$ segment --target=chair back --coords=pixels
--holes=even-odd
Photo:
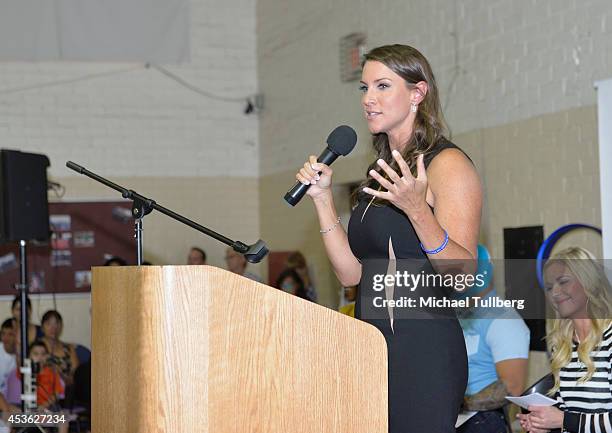
[[[91,350],[86,347],[82,345],[76,343],[75,347],[75,351],[80,365],[85,363],[90,360],[91,356]]]
[[[541,393],[539,394],[545,395],[553,388],[554,384],[554,377],[552,373],[548,374],[526,389],[521,395],[524,396],[536,393]]]

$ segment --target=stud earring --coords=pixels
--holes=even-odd
[[[417,105],[413,103],[412,105],[411,103],[411,110],[413,113],[417,111]]]

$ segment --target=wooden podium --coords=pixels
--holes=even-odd
[[[93,270],[92,301],[92,433],[387,433],[387,351],[384,338],[374,327],[331,310],[215,267],[205,266],[144,266],[140,267],[98,267]]]

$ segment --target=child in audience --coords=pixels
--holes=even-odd
[[[30,347],[30,358],[32,362],[33,374],[36,373],[37,404],[40,409],[46,409],[57,403],[58,399],[64,396],[64,387],[59,374],[55,369],[47,364],[49,354],[45,344],[39,340],[35,340]],[[21,379],[21,374],[17,372],[17,376]]]
[[[59,412],[61,409],[58,403],[59,400],[64,397],[64,384],[58,372],[56,371],[57,367],[48,365],[49,353],[44,342],[40,340],[36,340],[30,345],[29,352],[29,358],[32,364],[32,374],[36,375],[36,395],[38,411],[43,412]],[[0,411],[7,411],[11,413],[21,413],[20,409],[6,402],[6,399],[0,399]],[[66,418],[66,422],[57,425],[57,433],[68,433],[69,429],[69,423]],[[21,382],[21,373],[16,369],[14,373]],[[16,342],[19,344],[19,335]]]

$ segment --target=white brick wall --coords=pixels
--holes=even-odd
[[[458,133],[509,123],[539,115],[595,104],[593,81],[612,76],[612,4],[607,0],[529,0],[507,1],[473,0],[436,0],[427,2],[398,0],[369,2],[349,0],[304,2],[296,0],[259,0],[257,4],[259,77],[260,87],[266,97],[267,109],[261,119],[261,165],[262,175],[297,167],[307,154],[318,152],[326,136],[335,125],[346,122],[355,126],[362,140],[357,152],[369,150],[369,137],[359,109],[359,96],[356,83],[342,84],[339,79],[338,46],[339,38],[351,32],[364,31],[368,36],[368,47],[391,43],[408,43],[420,49],[430,60],[437,78],[443,103],[448,103],[446,115],[453,132]],[[460,73],[451,92],[448,91],[455,67],[453,30],[457,32]]]
[[[54,63],[0,63],[0,147],[45,153],[50,157],[52,166],[50,174],[61,177],[72,175],[64,166],[65,160],[71,159],[101,174],[111,176],[229,176],[252,177],[258,174],[258,121],[256,117],[243,115],[244,102],[223,102],[209,99],[187,89],[153,69],[145,69],[144,65],[60,62]],[[241,97],[256,93],[255,0],[193,0],[191,6],[191,62],[180,66],[164,66],[194,85],[223,97]],[[127,72],[66,84],[8,93],[9,90],[62,80],[70,80],[87,75],[127,69]]]
[[[47,154],[52,164],[50,174],[67,188],[65,199],[119,199],[118,194],[65,168],[65,161],[71,159],[94,171],[156,199],[162,204],[232,238],[251,243],[259,239],[258,190],[258,120],[256,116],[244,116],[244,102],[220,102],[206,98],[187,89],[152,69],[145,69],[144,65],[97,63],[21,63],[0,63],[0,148],[10,148]],[[256,93],[255,0],[191,0],[191,62],[180,66],[162,65],[195,86],[224,97],[241,97]],[[224,246],[158,213],[154,213],[145,220],[145,258],[157,264],[184,264],[190,246],[199,245],[207,251],[210,264],[224,267]],[[89,295],[59,295],[58,306],[66,322],[64,338],[68,341],[89,345]],[[21,91],[11,90],[119,70],[126,72],[76,82]],[[34,298],[35,322],[50,305],[48,299],[39,304],[38,298]],[[0,302],[0,313],[9,314],[5,302]],[[261,273],[261,266],[252,266],[251,271]]]
[[[570,0],[445,0],[417,1],[385,0],[370,2],[351,0],[301,2],[297,0],[257,0],[259,89],[265,94],[267,107],[260,118],[261,204],[262,237],[287,248],[294,245],[315,261],[325,254],[317,235],[318,223],[309,203],[291,211],[281,207],[279,185],[290,180],[307,155],[319,153],[328,134],[337,124],[348,123],[358,131],[359,143],[352,156],[335,164],[335,184],[363,179],[366,163],[370,161],[371,139],[360,108],[360,95],[357,82],[341,84],[339,76],[339,38],[357,31],[367,32],[369,48],[390,43],[403,43],[415,46],[430,59],[437,79],[443,104],[449,104],[445,113],[458,143],[473,157],[485,184],[485,205],[480,239],[490,247],[494,257],[503,257],[503,228],[544,224],[546,236],[562,224],[581,222],[600,224],[594,80],[612,75],[612,4],[607,0],[580,1]],[[332,306],[339,285],[323,258],[317,263],[322,301]],[[597,254],[601,253],[600,239],[591,233],[575,233],[562,241],[583,245]],[[456,68],[454,30],[458,38],[459,73],[453,88],[449,89]]]

